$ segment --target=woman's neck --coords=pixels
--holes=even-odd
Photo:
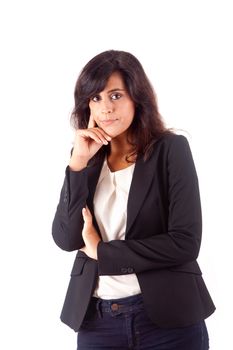
[[[130,155],[133,151],[133,147],[132,146],[127,140],[125,137],[116,137],[118,138],[113,138],[110,144],[110,152],[107,158],[108,164],[109,167],[111,171],[115,171],[123,169],[131,165],[131,164],[135,162],[136,158],[136,156],[130,157]]]

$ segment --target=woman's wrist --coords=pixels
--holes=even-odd
[[[76,158],[71,157],[69,164],[69,168],[73,171],[80,171],[87,167],[88,160],[86,158],[78,157],[74,157]]]

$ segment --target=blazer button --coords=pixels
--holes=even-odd
[[[121,272],[124,274],[130,274],[134,272],[134,269],[131,267],[127,267],[129,268],[121,268]]]
[[[130,274],[134,272],[133,268],[129,267],[127,270],[128,273]]]
[[[121,268],[121,272],[124,274],[127,274],[128,273],[128,269],[126,268]]]

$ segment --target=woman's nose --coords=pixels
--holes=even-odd
[[[113,106],[111,102],[109,101],[102,101],[101,112],[104,114],[109,114],[113,112]]]

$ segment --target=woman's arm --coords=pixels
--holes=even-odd
[[[170,145],[167,156],[168,194],[169,205],[168,230],[159,234],[144,239],[120,240],[115,240],[108,242],[99,242],[97,251],[99,270],[99,275],[118,275],[128,273],[139,273],[146,270],[167,268],[187,263],[196,259],[198,255],[201,241],[201,207],[199,193],[198,181],[192,156],[187,139],[183,136],[176,136]],[[142,227],[141,230],[146,230],[146,227]],[[152,211],[149,215],[155,215]]]
[[[82,236],[83,223],[82,210],[86,205],[86,201],[89,193],[87,183],[87,170],[86,168],[80,171],[71,171],[69,167],[67,167],[66,174],[63,186],[61,191],[59,204],[58,204],[52,226],[52,233],[54,240],[58,246],[62,249],[69,251],[76,250],[84,246],[84,242]]]
[[[87,129],[78,129],[76,132],[74,146],[72,151],[69,165],[66,170],[66,174],[63,186],[61,191],[60,200],[55,215],[52,226],[52,235],[57,245],[64,250],[71,251],[79,249],[85,245],[82,236],[83,222],[82,209],[86,206],[86,202],[89,193],[87,181],[87,169],[86,167],[91,158],[98,152],[103,145],[107,145],[112,138],[101,129],[95,126],[92,116],[90,117]]]

